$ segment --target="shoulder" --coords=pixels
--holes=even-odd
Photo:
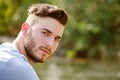
[[[13,58],[8,61],[7,62],[4,66],[4,67],[1,73],[0,72],[1,78],[0,79],[3,78],[3,80],[20,80],[18,79],[23,80],[39,80],[32,66],[27,62],[23,59],[17,58]]]

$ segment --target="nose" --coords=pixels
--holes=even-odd
[[[54,37],[53,39],[52,37],[48,39],[46,45],[51,48],[54,44]]]

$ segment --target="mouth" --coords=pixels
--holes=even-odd
[[[39,49],[49,55],[50,54],[50,50],[49,50],[45,48],[43,48]]]

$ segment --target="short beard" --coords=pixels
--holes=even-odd
[[[43,60],[36,57],[34,53],[33,55],[34,51],[33,53],[33,48],[35,48],[35,43],[32,37],[32,28],[27,35],[26,38],[26,40],[24,42],[24,46],[26,53],[27,56],[35,62],[42,62],[40,63],[45,62]]]

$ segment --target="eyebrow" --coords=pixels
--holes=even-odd
[[[51,31],[45,28],[41,28],[44,30],[50,33],[53,33]]]
[[[44,30],[52,34],[53,33],[49,30],[45,28],[41,28]],[[60,36],[55,37],[61,39],[63,37]]]

